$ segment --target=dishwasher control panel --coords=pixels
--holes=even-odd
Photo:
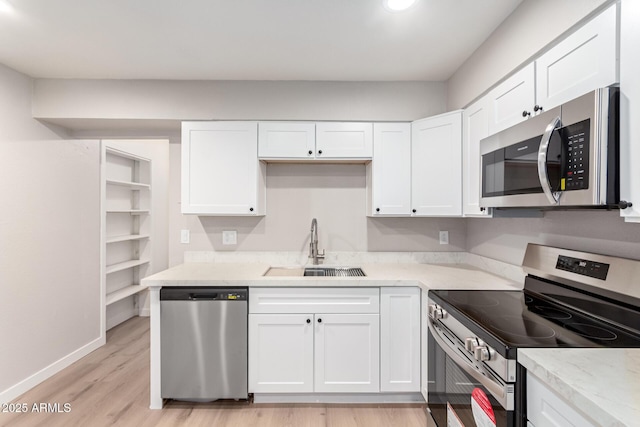
[[[160,292],[160,299],[165,301],[169,300],[198,301],[247,301],[248,292],[248,288],[226,288],[204,287],[163,287]]]

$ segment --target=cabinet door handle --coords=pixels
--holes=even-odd
[[[319,150],[318,153],[320,155],[324,152],[321,150]]]
[[[535,113],[536,112],[544,110],[543,109],[543,107],[538,105],[535,105],[533,109]]]
[[[311,319],[306,319],[306,323],[309,324],[311,323]]]
[[[322,323],[322,319],[320,318],[318,318],[317,322],[320,323]]]
[[[253,212],[254,210],[253,206],[252,208],[251,206],[249,209],[250,212]]]
[[[415,213],[418,211],[416,209],[412,209],[412,212]]]
[[[376,208],[376,212],[380,212],[380,208]]]
[[[309,155],[312,155],[313,153],[312,149],[311,151],[310,149],[308,152]]]
[[[525,110],[525,111],[522,112],[522,116],[525,117],[527,117],[531,115],[531,113]]]

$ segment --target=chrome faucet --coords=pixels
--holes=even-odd
[[[320,255],[318,248],[317,223],[317,219],[313,218],[311,223],[311,227],[310,244],[309,256],[313,261],[313,265],[319,265],[318,259],[324,259],[325,255],[324,249]]]

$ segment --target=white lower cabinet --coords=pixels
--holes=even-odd
[[[314,392],[376,392],[380,391],[379,370],[380,339],[379,330],[379,314],[315,314],[315,367]]]
[[[313,346],[314,330],[313,315],[297,314],[249,314],[249,392],[259,393],[264,392],[313,392],[313,363],[314,357]]]
[[[568,427],[595,427],[595,424],[582,415],[561,397],[551,390],[536,377],[530,373],[527,373],[527,383],[526,387],[528,427],[555,427],[559,426]]]
[[[378,288],[260,288],[249,290],[249,393],[293,393],[310,392],[367,393],[380,391],[380,341],[379,298],[380,292]],[[274,307],[278,307],[287,313],[274,313]],[[345,306],[349,306],[352,313],[344,313]]]
[[[428,337],[429,333],[428,326],[428,314],[427,310],[428,304],[428,291],[423,291],[421,298],[421,315],[420,313],[421,321],[421,386],[420,390],[425,401],[428,401],[428,360],[429,362],[428,353]]]
[[[421,380],[420,373],[420,289],[416,287],[390,287],[381,289],[380,308],[380,366],[381,378],[380,391],[385,392],[419,392]]]

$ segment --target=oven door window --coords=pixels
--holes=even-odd
[[[485,427],[494,425],[498,427],[514,427],[514,413],[503,408],[490,392],[460,368],[456,364],[438,345],[429,332],[428,355],[428,406],[432,416],[438,427],[458,426],[471,427]]]

